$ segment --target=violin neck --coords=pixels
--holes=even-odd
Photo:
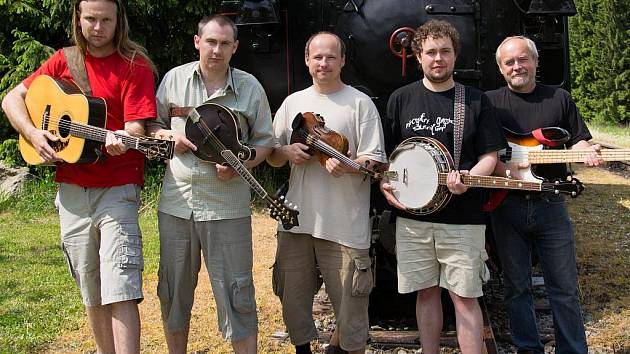
[[[340,152],[336,149],[315,136],[309,134],[306,139],[307,145],[316,149],[325,155],[334,158],[338,160],[342,163],[372,178],[376,179],[380,178],[380,174],[365,167],[355,161],[347,156]]]

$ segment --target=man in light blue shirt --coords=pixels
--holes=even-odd
[[[160,238],[160,261],[158,291],[162,309],[162,316],[169,352],[186,353],[191,310],[203,252],[217,306],[218,326],[225,339],[231,341],[235,353],[256,353],[257,319],[252,274],[251,195],[249,187],[233,168],[201,160],[191,152],[198,148],[185,136],[186,117],[172,115],[171,107],[196,107],[205,103],[216,103],[230,108],[238,116],[244,142],[256,149],[255,158],[244,163],[250,169],[265,160],[273,145],[271,115],[266,95],[261,85],[252,75],[229,66],[230,59],[238,47],[237,28],[231,20],[221,15],[203,17],[198,26],[198,34],[194,36],[195,46],[199,51],[200,60],[174,68],[165,75],[157,91],[158,120],[149,127],[149,132],[156,137],[169,137],[175,141],[175,155],[166,169],[158,210]]]

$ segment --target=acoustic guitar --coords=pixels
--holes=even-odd
[[[187,139],[197,146],[197,150],[192,152],[195,156],[204,161],[222,164],[229,164],[249,185],[259,197],[266,201],[270,211],[270,217],[280,221],[286,230],[299,225],[298,217],[299,213],[294,205],[290,203],[282,196],[277,197],[269,195],[241,161],[253,159],[255,155],[255,150],[242,143],[241,132],[237,116],[228,108],[219,104],[207,103],[190,109],[187,118],[185,131]]]
[[[98,97],[86,96],[74,82],[66,80],[56,79],[46,75],[40,75],[32,82],[26,94],[25,103],[32,122],[36,128],[47,131],[60,139],[56,141],[49,141],[50,145],[64,162],[71,163],[92,163],[98,161],[102,154],[102,146],[109,130],[105,129],[107,107],[104,99]],[[136,137],[114,133],[123,143],[128,148],[140,151],[150,159],[172,159],[174,151],[174,141],[144,137]],[[37,165],[45,163],[30,142],[20,134],[19,141],[19,148],[23,158],[28,164]]]
[[[538,181],[540,178],[536,172],[536,164],[548,164],[578,162],[583,162],[586,157],[595,151],[588,149],[568,150],[558,149],[569,140],[570,135],[565,129],[557,127],[547,127],[538,129],[526,134],[521,134],[505,129],[505,134],[508,141],[508,148],[499,152],[499,157],[502,162],[521,163],[528,163],[531,165],[526,169],[519,170],[525,181]],[[596,153],[605,161],[630,161],[630,149],[602,149]]]

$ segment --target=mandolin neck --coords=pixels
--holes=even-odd
[[[246,167],[236,156],[230,149],[224,149],[220,151],[221,155],[236,172],[247,182],[257,195],[268,202],[273,202],[264,188],[263,188],[249,171]]]

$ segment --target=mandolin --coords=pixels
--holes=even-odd
[[[50,145],[61,159],[68,163],[92,163],[98,161],[102,154],[101,149],[109,130],[105,129],[106,115],[107,109],[105,100],[99,97],[86,96],[74,82],[66,80],[56,79],[46,75],[40,75],[31,84],[27,92],[25,99],[26,106],[33,125],[39,129],[48,131],[60,139],[56,141],[49,141]],[[112,132],[119,138],[127,148],[137,150],[145,154],[147,158],[167,160],[173,158],[174,148],[174,141],[144,137],[135,137]],[[28,164],[35,165],[45,163],[35,149],[27,139],[20,135],[19,140],[19,148],[23,158]]]
[[[298,217],[299,213],[292,204],[287,202],[283,196],[277,197],[270,196],[241,161],[252,159],[255,154],[255,150],[241,143],[241,134],[238,119],[230,109],[222,105],[211,103],[207,103],[198,107],[190,109],[186,123],[186,137],[197,146],[197,151],[192,151],[196,156],[204,161],[230,165],[250,186],[259,197],[266,201],[269,208],[271,217],[281,222],[283,226],[287,230],[299,225]]]

